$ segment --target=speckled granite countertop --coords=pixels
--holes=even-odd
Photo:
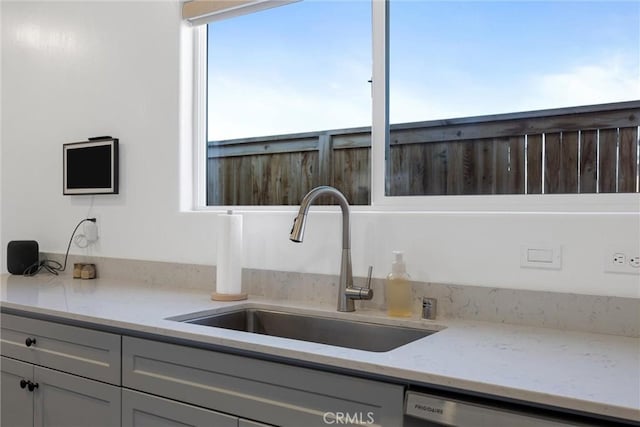
[[[419,384],[432,384],[595,414],[640,421],[640,339],[609,335],[585,333],[484,322],[407,320],[392,319],[377,311],[357,311],[353,313],[337,313],[334,307],[313,307],[313,311],[323,315],[390,324],[396,324],[441,330],[435,334],[384,353],[370,352],[177,322],[166,318],[197,312],[211,312],[237,306],[277,306],[292,311],[309,311],[309,307],[253,298],[235,303],[211,302],[208,291],[154,286],[146,284],[102,279],[87,281],[44,275],[33,278],[3,275],[1,280],[1,308],[57,317],[62,321],[81,321],[108,328],[163,336],[263,354],[273,358],[294,359],[309,363],[389,377]]]

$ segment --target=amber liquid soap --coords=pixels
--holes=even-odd
[[[395,259],[392,265],[392,272],[387,276],[386,287],[386,294],[387,312],[389,316],[398,317],[411,317],[413,313],[413,298],[410,277],[406,272],[406,266],[403,259],[403,252],[399,251],[393,251]]]

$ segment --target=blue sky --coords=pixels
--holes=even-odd
[[[392,123],[426,120],[640,99],[640,2],[587,1],[583,2],[459,1],[392,1],[390,12],[390,110]],[[371,73],[371,6],[369,1],[347,1],[306,0],[293,4],[212,24],[209,28],[209,139],[223,139],[371,125],[371,105],[369,80]]]

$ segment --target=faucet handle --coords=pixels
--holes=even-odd
[[[373,291],[371,288],[372,274],[373,266],[369,266],[366,287],[358,287],[353,285],[345,289],[345,293],[346,297],[350,299],[365,300],[371,300],[373,297]]]
[[[365,288],[360,288],[360,292],[358,293],[360,294],[359,299],[370,300],[373,298],[373,291],[371,288],[373,266],[370,265],[368,268],[368,272],[366,286]]]
[[[368,268],[368,272],[366,285],[366,289],[371,289],[371,284],[373,267],[371,264]]]

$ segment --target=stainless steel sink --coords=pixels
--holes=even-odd
[[[247,308],[234,311],[179,320],[183,322],[293,339],[375,352],[383,352],[391,350],[437,332],[437,331],[371,323],[309,315],[262,309]]]

